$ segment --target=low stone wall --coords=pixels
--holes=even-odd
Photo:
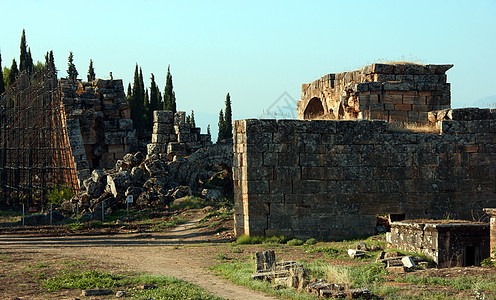
[[[423,221],[415,221],[393,222],[391,225],[391,232],[387,234],[387,240],[389,245],[395,248],[416,253],[422,253],[434,260],[438,265],[443,267],[460,266],[480,265],[480,261],[490,256],[489,224],[485,223],[440,220],[427,222]]]
[[[284,234],[304,238],[310,237],[341,238],[374,233],[377,214],[401,214],[408,218],[427,218],[442,219],[446,217],[471,220],[473,216],[482,215],[482,207],[496,207],[496,185],[496,112],[492,110],[469,111],[466,115],[461,109],[449,114],[452,119],[439,121],[440,133],[415,133],[404,130],[392,130],[385,121],[326,121],[262,120],[250,119],[235,122],[233,171],[235,192],[235,225],[237,234],[258,235]]]

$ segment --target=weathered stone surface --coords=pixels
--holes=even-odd
[[[88,289],[86,290],[82,290],[81,294],[83,295],[81,296],[101,296],[113,294],[113,291],[109,289]]]
[[[223,194],[222,193],[220,190],[216,189],[203,189],[201,195],[202,193],[202,196],[208,199],[215,200],[217,200],[221,198]]]
[[[107,176],[107,186],[115,198],[119,198],[123,196],[124,194],[124,188],[126,183],[129,179],[129,175],[128,171],[121,171],[116,173],[108,175]]]

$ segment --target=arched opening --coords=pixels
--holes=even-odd
[[[304,119],[308,120],[311,119],[315,119],[320,117],[324,115],[324,109],[323,107],[320,99],[315,97],[310,100],[304,112]]]

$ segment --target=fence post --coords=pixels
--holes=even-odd
[[[102,222],[104,222],[104,205],[105,201],[102,201]]]
[[[25,214],[25,206],[26,205],[22,204],[22,226],[25,226],[25,218],[24,220]]]
[[[79,205],[77,201],[76,203],[76,215],[77,223],[79,223]]]
[[[52,225],[52,215],[53,207],[53,203],[50,203],[50,225]]]

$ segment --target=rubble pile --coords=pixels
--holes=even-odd
[[[187,196],[196,195],[208,199],[217,199],[227,195],[232,189],[227,189],[223,186],[228,182],[232,185],[232,174],[230,169],[232,165],[232,144],[220,144],[212,145],[209,134],[200,134],[200,128],[195,128],[184,122],[184,112],[173,113],[169,111],[155,111],[152,143],[148,144],[148,152],[146,156],[140,152],[126,154],[116,162],[112,169],[102,170],[96,169],[86,178],[82,182],[80,191],[73,200],[78,203],[81,211],[92,212],[101,209],[101,203],[105,200],[105,207],[111,208],[123,204],[128,196],[133,196],[133,202],[140,207],[165,207],[175,200]]]

